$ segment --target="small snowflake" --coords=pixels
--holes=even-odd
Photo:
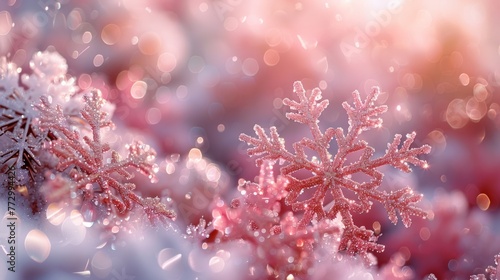
[[[428,164],[416,156],[430,153],[430,147],[426,145],[416,148],[410,148],[415,138],[415,133],[408,134],[406,140],[402,141],[402,136],[397,134],[382,157],[372,158],[375,151],[367,142],[359,138],[360,134],[368,130],[381,127],[382,119],[378,116],[387,111],[387,107],[375,105],[380,90],[375,87],[363,102],[358,91],[353,92],[354,108],[346,102],[342,103],[349,117],[349,127],[346,134],[342,128],[329,128],[323,133],[319,127],[319,117],[329,104],[328,100],[321,100],[321,91],[317,88],[307,92],[300,82],[294,82],[294,91],[299,97],[298,102],[287,98],[282,102],[293,111],[286,114],[287,118],[308,127],[313,138],[305,138],[293,144],[293,152],[286,149],[284,139],[279,137],[276,127],[270,127],[270,138],[261,126],[255,125],[256,138],[243,134],[239,138],[254,147],[248,149],[248,155],[257,157],[256,163],[260,166],[265,160],[278,161],[284,164],[280,171],[288,180],[286,203],[293,206],[293,210],[305,212],[298,227],[303,228],[314,220],[333,219],[340,213],[345,228],[340,245],[340,250],[346,250],[352,254],[359,253],[365,257],[368,251],[382,252],[385,246],[376,243],[377,239],[373,231],[354,225],[352,213],[364,213],[369,211],[374,200],[385,205],[390,220],[394,223],[398,222],[397,211],[399,213],[405,226],[410,226],[412,215],[426,218],[426,213],[415,205],[423,197],[408,187],[395,191],[388,192],[377,189],[382,184],[383,175],[377,168],[388,164],[404,172],[411,172],[409,164],[426,168]],[[313,175],[302,180],[294,173],[301,170],[307,171]],[[334,155],[330,150],[330,143],[335,137],[338,149]],[[356,194],[358,200],[350,199],[343,193],[347,190]],[[310,189],[315,192],[307,197],[303,192]],[[329,192],[333,198],[329,204],[325,201]],[[307,150],[315,152],[316,156],[309,158]],[[358,160],[350,161],[346,159],[359,156]]]

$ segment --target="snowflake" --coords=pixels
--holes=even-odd
[[[293,152],[286,150],[284,140],[280,138],[275,127],[270,128],[270,138],[259,124],[254,127],[257,139],[242,133],[239,139],[254,147],[248,148],[248,155],[257,157],[256,162],[258,166],[266,160],[279,161],[283,164],[281,172],[289,181],[285,202],[292,207],[294,211],[304,211],[298,228],[304,228],[314,220],[333,219],[339,212],[345,227],[339,250],[345,250],[352,254],[360,253],[366,259],[368,251],[382,252],[385,246],[376,243],[377,238],[372,231],[354,224],[352,213],[364,213],[369,211],[374,201],[382,203],[387,210],[389,219],[394,223],[398,222],[397,211],[399,213],[405,226],[411,226],[411,215],[422,217],[426,217],[426,213],[415,205],[423,196],[415,193],[408,187],[389,192],[377,189],[382,184],[383,175],[377,168],[388,164],[404,172],[411,172],[409,164],[428,169],[427,162],[416,157],[430,152],[430,147],[426,145],[416,148],[410,148],[415,138],[415,133],[409,134],[402,144],[402,135],[396,135],[386,151],[381,157],[373,158],[375,150],[358,136],[365,131],[382,126],[382,119],[378,116],[387,111],[387,107],[374,104],[380,91],[376,87],[370,92],[365,101],[361,100],[360,95],[357,91],[353,92],[354,108],[346,102],[342,104],[348,115],[350,125],[346,134],[342,128],[329,128],[323,133],[318,126],[320,115],[329,104],[329,100],[321,100],[321,91],[317,87],[307,93],[300,82],[294,82],[294,91],[299,97],[298,102],[287,98],[282,102],[295,112],[288,112],[286,118],[308,126],[313,138],[305,138],[293,144]],[[338,149],[333,156],[329,150],[332,138],[336,139]],[[296,171],[307,171],[313,175],[304,179],[299,178]],[[357,196],[357,200],[351,199],[343,193],[346,191],[351,192]],[[308,158],[307,149],[314,151],[318,156]],[[310,189],[315,192],[308,198],[304,192]],[[329,191],[333,201],[327,201]],[[359,156],[356,161],[347,160]]]
[[[104,205],[108,211],[114,211],[118,214],[123,215],[129,213],[135,204],[141,205],[150,220],[167,218],[174,219],[175,213],[162,204],[159,198],[142,198],[134,192],[135,184],[124,182],[130,179],[135,175],[130,170],[136,170],[154,180],[155,176],[156,166],[154,162],[156,154],[152,148],[140,142],[135,142],[127,146],[128,154],[126,158],[122,158],[119,153],[111,149],[110,145],[102,141],[105,130],[113,127],[113,123],[109,119],[109,115],[103,109],[105,102],[96,89],[83,97],[85,105],[81,111],[80,122],[75,122],[87,124],[83,128],[73,125],[75,116],[64,114],[60,105],[54,107],[47,98],[42,98],[42,104],[36,108],[41,112],[40,127],[46,131],[50,131],[55,136],[56,140],[51,141],[48,149],[58,160],[57,171],[66,173],[71,180],[62,180],[63,183],[51,184],[64,188],[74,196],[79,194],[84,200],[90,200],[96,205]],[[58,190],[59,193],[64,191]]]

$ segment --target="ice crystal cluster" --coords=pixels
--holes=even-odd
[[[411,216],[426,217],[426,212],[415,205],[423,196],[415,193],[410,187],[404,187],[398,190],[389,192],[379,189],[384,176],[377,168],[386,165],[392,166],[404,172],[411,172],[409,164],[425,168],[429,165],[417,156],[431,152],[428,145],[415,148],[411,147],[416,135],[412,133],[407,135],[403,142],[401,135],[397,134],[392,142],[388,144],[385,154],[379,157],[373,158],[375,150],[359,137],[365,131],[378,128],[382,125],[382,119],[378,116],[387,111],[387,106],[375,105],[380,90],[374,87],[364,101],[356,90],[353,94],[354,106],[344,101],[343,106],[349,117],[349,126],[347,132],[340,128],[329,128],[323,132],[319,127],[319,117],[329,104],[329,100],[322,100],[320,89],[316,88],[311,91],[306,91],[300,82],[294,82],[294,91],[300,100],[284,99],[283,103],[293,111],[286,114],[287,118],[308,127],[312,138],[305,138],[293,144],[293,152],[286,148],[284,139],[279,137],[276,127],[271,127],[269,137],[259,124],[254,127],[256,138],[243,134],[239,138],[254,147],[248,149],[249,155],[257,157],[256,161],[259,166],[264,160],[279,161],[284,164],[280,172],[289,182],[286,188],[287,194],[285,198],[286,204],[291,205],[294,211],[304,213],[297,227],[303,229],[312,222],[335,218],[339,213],[345,227],[339,248],[353,254],[361,254],[366,258],[369,251],[381,252],[385,247],[378,243],[373,231],[355,225],[352,213],[365,213],[369,211],[374,201],[381,203],[386,208],[389,218],[393,223],[397,223],[399,214],[405,226],[411,226]],[[305,179],[294,174],[302,169],[312,174]],[[345,194],[346,190],[354,193],[358,199],[348,198]],[[335,153],[332,152],[331,141],[335,138],[337,146]],[[310,188],[315,192],[309,197],[302,194]],[[315,152],[313,156],[308,156],[308,150]],[[354,156],[355,160],[348,161],[350,156]]]
[[[30,62],[32,75],[23,74],[19,78],[20,68],[8,62],[5,57],[0,60],[0,95],[1,162],[3,170],[13,167],[18,175],[27,170],[32,176],[27,185],[30,193],[44,193],[46,202],[58,202],[72,199],[72,205],[80,205],[85,220],[90,223],[110,215],[126,216],[134,207],[139,206],[150,220],[162,220],[175,218],[175,214],[160,202],[159,198],[143,198],[134,192],[135,185],[128,182],[135,174],[143,174],[151,179],[155,178],[156,167],[155,162],[156,152],[149,146],[138,141],[127,145],[128,154],[124,158],[105,141],[105,135],[111,139],[113,124],[111,120],[112,106],[108,106],[98,90],[80,91],[73,77],[68,77],[66,61],[57,53],[47,51],[36,53]],[[35,174],[44,174],[43,179],[36,178]]]
[[[280,201],[287,195],[286,189],[288,182],[284,177],[280,176],[275,180],[273,173],[273,163],[269,161],[263,161],[257,183],[246,182],[239,187],[241,196],[232,200],[229,205],[220,202],[220,206],[213,210],[213,219],[214,228],[222,233],[221,242],[227,242],[233,240],[241,240],[253,246],[252,250],[255,254],[254,258],[249,261],[254,268],[253,273],[256,277],[278,277],[285,275],[306,276],[313,268],[316,260],[321,259],[322,255],[319,251],[323,248],[329,252],[336,252],[340,238],[344,227],[338,218],[326,219],[302,228],[298,227],[299,221],[292,212],[283,211]],[[328,255],[334,257],[335,253]]]
[[[16,169],[25,168],[32,173],[42,164],[36,155],[46,139],[51,138],[47,131],[41,130],[35,123],[40,114],[34,105],[39,104],[41,97],[52,100],[53,104],[61,104],[67,102],[70,97],[76,93],[77,89],[74,78],[67,79],[66,75],[67,67],[65,60],[58,54],[37,52],[30,61],[31,75],[26,74],[20,75],[20,69],[14,64],[7,61],[6,57],[0,58],[0,126],[2,138],[2,149],[0,155],[0,164],[5,165],[13,165]]]
[[[491,280],[495,280],[499,279],[500,275],[500,254],[496,254],[498,255],[495,255],[494,260],[495,265],[493,266],[488,266],[485,270],[486,274],[482,274],[472,275],[469,280],[485,280],[489,279]]]

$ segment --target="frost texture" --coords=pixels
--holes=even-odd
[[[404,172],[411,172],[409,164],[425,168],[429,165],[417,156],[431,152],[428,144],[417,148],[410,148],[415,138],[415,133],[408,134],[403,142],[401,135],[397,134],[388,146],[385,154],[377,158],[372,158],[375,151],[367,142],[359,138],[360,134],[368,130],[381,127],[382,119],[378,117],[387,111],[387,107],[375,105],[379,91],[375,86],[363,102],[358,91],[353,92],[354,107],[346,102],[342,104],[348,115],[350,123],[346,134],[342,128],[329,128],[322,132],[318,125],[320,115],[329,104],[329,100],[321,100],[321,92],[317,87],[307,93],[300,82],[294,82],[294,91],[298,96],[298,102],[287,98],[282,102],[293,111],[286,114],[288,119],[308,126],[313,138],[305,138],[293,144],[293,152],[286,149],[284,140],[280,138],[275,127],[271,127],[269,137],[261,126],[255,125],[256,138],[243,134],[239,138],[254,147],[248,148],[248,155],[257,157],[256,162],[258,166],[266,160],[279,161],[284,164],[280,172],[290,181],[286,188],[288,193],[285,199],[286,204],[292,205],[294,211],[303,211],[304,214],[297,228],[302,229],[315,220],[334,219],[339,212],[345,227],[339,249],[366,257],[368,251],[382,252],[385,246],[376,243],[377,238],[372,231],[354,224],[352,213],[367,213],[375,200],[383,204],[387,211],[389,219],[396,224],[398,220],[397,212],[407,228],[411,223],[411,216],[426,217],[426,213],[415,205],[423,197],[408,187],[389,192],[377,189],[382,184],[383,175],[377,168],[386,165],[390,165]],[[335,138],[338,148],[335,154],[330,153],[330,142]],[[312,176],[303,179],[296,175],[296,171],[307,171]],[[346,190],[357,195],[357,200],[348,198],[344,193]],[[304,192],[310,189],[315,192],[307,198]],[[317,155],[310,158],[307,154],[307,149],[312,151]],[[331,201],[327,201],[328,194],[332,196]],[[357,160],[349,160],[353,157]]]
[[[497,280],[500,275],[500,254],[496,254],[498,255],[495,255],[494,260],[495,265],[493,266],[488,266],[485,271],[487,273],[485,274],[471,275],[470,280],[488,280],[486,279],[493,280]]]
[[[275,179],[273,173],[273,163],[269,161],[264,161],[260,170],[260,174],[256,183],[246,182],[240,187],[241,196],[233,200],[230,204],[216,203],[220,206],[213,210],[213,227],[222,233],[221,241],[226,242],[240,240],[251,245],[255,256],[250,261],[251,273],[256,279],[273,278],[283,278],[288,275],[306,276],[309,270],[323,254],[317,254],[325,245],[330,257],[334,257],[337,252],[338,244],[343,230],[343,226],[339,219],[325,219],[302,228],[298,228],[299,220],[290,212],[283,213],[281,203],[286,194],[287,180],[282,175]]]
[[[83,100],[73,77],[67,76],[67,65],[65,59],[55,52],[46,51],[35,53],[30,62],[31,75],[19,75],[21,69],[4,57],[0,58],[0,141],[2,148],[0,152],[0,165],[29,170],[33,179],[34,174],[46,172],[47,179],[42,190],[50,202],[78,198],[82,208],[84,219],[93,222],[97,215],[96,208],[104,208],[110,214],[127,215],[136,203],[140,205],[148,218],[162,220],[175,218],[175,214],[160,202],[160,198],[142,198],[134,192],[135,184],[126,182],[134,176],[134,170],[154,179],[156,152],[147,145],[137,142],[127,146],[128,154],[126,158],[122,158],[119,153],[111,149],[110,145],[103,142],[103,133],[113,127],[110,117],[110,108],[96,89],[83,95]],[[50,159],[52,155],[57,159],[57,170],[50,170],[54,163]],[[32,182],[32,187],[38,188],[37,182]]]
[[[40,97],[50,98],[55,103],[60,104],[65,101],[76,92],[75,78],[66,78],[67,65],[65,60],[58,53],[48,52],[37,52],[29,63],[33,73],[30,75],[24,74],[20,77],[20,69],[15,64],[7,62],[5,57],[0,58],[0,134],[3,148],[0,152],[0,164],[13,166],[17,169],[26,168],[32,175],[41,164],[36,155],[48,135],[42,132],[33,122],[40,114],[34,106],[40,103]],[[18,83],[21,77],[22,84]]]
[[[128,214],[135,204],[141,205],[150,220],[167,218],[172,219],[176,216],[161,203],[159,198],[142,198],[133,192],[135,185],[126,181],[132,178],[134,174],[129,170],[135,170],[154,180],[155,166],[154,162],[156,155],[155,151],[147,145],[140,142],[135,142],[127,146],[128,154],[126,158],[122,158],[119,153],[111,149],[109,144],[103,142],[103,133],[105,129],[113,128],[113,124],[109,119],[108,114],[103,110],[105,103],[97,90],[93,90],[90,94],[84,95],[84,107],[79,118],[86,125],[81,130],[71,124],[76,116],[69,116],[64,114],[61,106],[53,106],[47,98],[42,98],[42,103],[38,108],[41,114],[39,127],[55,135],[56,140],[50,142],[49,151],[58,158],[57,170],[68,174],[71,180],[65,185],[58,184],[59,190],[62,186],[70,195],[81,195],[85,200],[89,200],[96,205],[104,205],[107,209],[121,215]],[[90,131],[86,136],[85,129]]]

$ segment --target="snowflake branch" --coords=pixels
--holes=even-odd
[[[64,115],[60,105],[53,108],[47,98],[42,98],[42,103],[38,108],[41,113],[41,128],[49,130],[58,138],[50,143],[49,149],[59,160],[57,169],[62,172],[68,172],[75,183],[75,189],[110,208],[114,208],[118,213],[122,214],[131,211],[135,204],[140,205],[149,218],[163,218],[175,219],[175,213],[167,208],[158,199],[148,198],[142,198],[133,192],[135,185],[130,183],[124,183],[119,179],[128,180],[135,175],[128,170],[134,169],[151,179],[155,178],[156,166],[155,162],[156,152],[147,145],[137,141],[127,146],[128,154],[126,158],[121,158],[120,154],[112,149],[108,144],[102,141],[102,129],[114,126],[107,113],[103,110],[104,102],[98,91],[94,90],[88,95],[84,96],[84,106],[81,112],[81,119],[89,126],[78,129],[70,126],[68,116]],[[90,137],[84,134],[86,129],[90,130]]]

